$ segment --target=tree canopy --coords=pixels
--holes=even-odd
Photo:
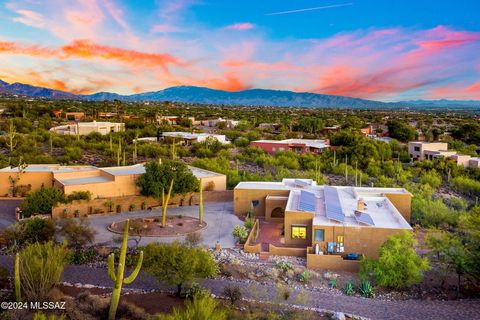
[[[201,248],[187,246],[178,242],[174,242],[170,244],[162,243],[163,244],[154,243],[147,245],[144,250],[145,255],[144,264],[144,270],[156,277],[159,281],[163,281],[171,285],[176,285],[178,290],[177,293],[180,294],[182,286],[185,282],[193,280],[197,278],[207,278],[215,276],[216,272],[216,264],[209,252]]]
[[[184,194],[192,191],[196,191],[198,187],[198,180],[184,163],[179,161],[168,160],[161,163],[154,161],[150,161],[145,165],[146,173],[140,176],[136,183],[141,189],[141,194],[147,196],[152,196],[157,198],[161,197],[162,190],[168,190],[170,184],[173,179],[174,182],[172,194]]]
[[[379,286],[397,289],[404,289],[421,282],[423,278],[423,272],[429,269],[429,264],[428,259],[420,257],[416,252],[414,246],[416,243],[411,233],[404,231],[402,233],[392,236],[381,246],[378,259],[376,260],[366,258],[362,259],[360,274],[364,277],[373,276]]]

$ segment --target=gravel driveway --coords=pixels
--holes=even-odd
[[[393,320],[416,319],[428,320],[459,319],[479,319],[480,311],[480,300],[458,300],[454,301],[422,300],[388,301],[346,296],[314,291],[307,291],[309,299],[301,305],[332,311],[339,311],[373,319],[389,319]],[[223,279],[209,279],[202,282],[203,286],[209,288],[214,294],[221,295],[225,285],[237,285],[242,289],[243,297],[271,303],[275,297],[275,284],[266,285],[250,284]],[[68,266],[63,275],[63,280],[70,283],[91,284],[96,286],[111,287],[113,282],[109,279],[106,268],[93,268],[86,266]],[[156,279],[144,273],[140,273],[138,277],[132,284],[123,286],[126,288],[146,290],[167,289],[167,286],[159,284]],[[0,256],[0,265],[8,265],[11,269],[12,257]],[[293,291],[289,301],[293,301],[297,293]]]

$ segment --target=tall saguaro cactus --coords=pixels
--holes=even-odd
[[[130,284],[135,280],[139,273],[142,265],[143,259],[143,251],[140,251],[139,259],[135,268],[133,272],[126,278],[124,278],[124,273],[128,238],[129,224],[129,220],[127,219],[124,226],[122,246],[121,247],[117,271],[115,274],[114,259],[114,253],[111,253],[108,258],[108,274],[110,278],[114,281],[114,285],[112,293],[109,314],[109,320],[114,320],[119,302],[122,286],[124,284]]]
[[[20,269],[19,271],[20,263],[20,258],[19,253],[16,253],[15,257],[14,270],[14,282],[15,296],[16,302],[21,302],[21,292],[20,273]]]
[[[168,204],[170,200],[171,194],[173,187],[174,180],[172,178],[172,180],[169,187],[168,193],[165,197],[165,193],[163,189],[162,190],[162,227],[165,227],[166,225],[166,220]]]

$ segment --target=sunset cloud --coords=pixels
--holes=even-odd
[[[236,23],[226,26],[225,29],[235,30],[239,31],[248,30],[255,28],[255,24],[247,22],[243,22],[245,23]]]
[[[427,29],[402,27],[362,28],[319,36],[295,37],[297,30],[283,37],[272,34],[277,30],[251,15],[247,19],[227,25],[224,19],[211,24],[199,19],[191,7],[198,5],[209,6],[203,2],[191,0],[153,2],[138,12],[130,2],[109,0],[35,1],[19,0],[7,3],[4,8],[5,21],[22,30],[22,36],[16,36],[15,32],[0,32],[0,73],[3,78],[75,92],[111,91],[123,93],[157,90],[176,85],[195,85],[231,91],[259,88],[302,91],[386,100],[425,98],[443,98],[470,99],[479,97],[480,61],[480,33],[450,26],[439,26]],[[294,18],[295,8],[291,10],[283,6],[284,10],[270,12],[289,15],[262,17],[269,21]],[[342,9],[328,9],[328,13],[351,10],[346,7]],[[300,8],[298,13],[314,10]]]

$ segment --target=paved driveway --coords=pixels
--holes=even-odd
[[[0,229],[3,229],[16,222],[15,215],[15,208],[19,206],[21,201],[22,200],[15,199],[11,199],[13,200],[0,200]]]
[[[232,234],[234,225],[243,223],[233,212],[233,206],[232,202],[210,202],[204,204],[204,220],[207,224],[207,228],[202,230],[203,244],[213,248],[218,240],[223,248],[235,247],[235,243]],[[90,226],[97,232],[95,240],[96,244],[114,245],[113,238],[118,235],[107,230],[107,226],[114,222],[122,221],[128,218],[133,218],[161,216],[161,209],[157,209],[152,211],[135,211],[112,215],[98,216],[89,216]],[[181,207],[168,209],[168,215],[180,215],[198,217],[198,206],[185,206]],[[143,237],[139,245],[145,245],[152,242],[171,242],[175,240],[184,240],[185,236],[179,236],[177,237]],[[129,241],[130,246],[135,245],[135,241]]]

